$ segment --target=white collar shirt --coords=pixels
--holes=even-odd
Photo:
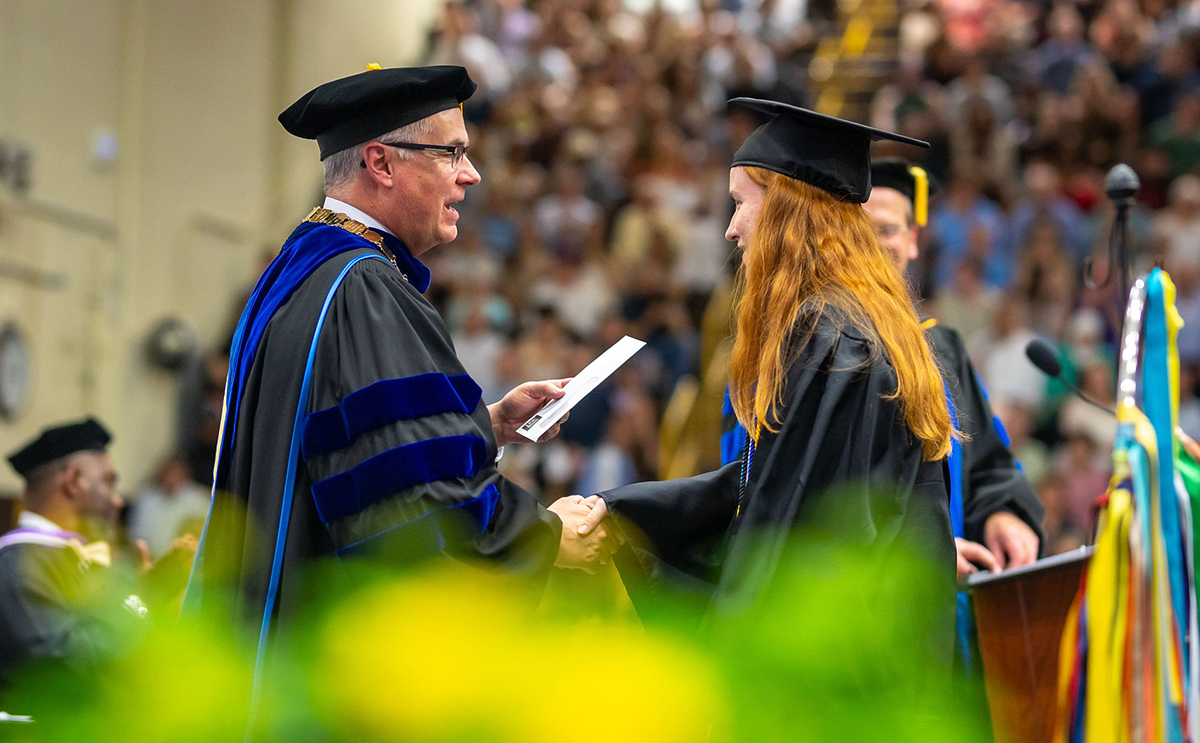
[[[18,527],[42,532],[58,534],[66,531],[50,520],[38,514],[31,511],[25,510],[19,514],[17,523]]]
[[[385,227],[376,219],[360,209],[340,200],[326,196],[322,207],[334,212],[344,214],[349,218],[359,222],[376,231],[395,236],[392,232]]]

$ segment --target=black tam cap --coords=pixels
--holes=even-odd
[[[92,417],[83,421],[45,429],[39,437],[8,457],[10,463],[20,476],[25,477],[39,466],[80,451],[104,451],[111,439],[109,432]]]
[[[372,64],[366,72],[323,84],[303,96],[279,115],[278,119],[288,132],[298,137],[316,140],[320,147],[321,159],[442,111],[457,107],[474,93],[476,86],[464,67],[449,65],[382,69]]]
[[[890,188],[900,192],[913,203],[915,221],[919,225],[925,225],[927,221],[929,198],[936,193],[937,187],[923,168],[913,165],[902,159],[896,158],[881,158],[871,161],[871,178],[874,187]]]
[[[750,98],[733,98],[728,104],[741,106],[774,116],[748,137],[734,156],[732,166],[753,166],[768,169],[815,186],[851,202],[862,203],[867,200],[871,187],[870,146],[872,141],[886,139],[922,147],[930,146],[926,142],[779,102]]]

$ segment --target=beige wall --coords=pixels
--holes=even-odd
[[[226,327],[235,297],[254,281],[264,246],[277,246],[316,199],[320,173],[315,144],[287,137],[274,117],[297,96],[323,81],[363,70],[368,62],[399,64],[415,62],[438,0],[0,0],[0,141],[23,144],[33,152],[32,188],[21,198],[0,186],[0,263],[41,272],[50,283],[15,279],[0,270],[0,323],[15,320],[26,336],[32,358],[32,387],[26,408],[14,421],[0,421],[0,453],[4,455],[48,423],[93,413],[109,424],[117,436],[112,451],[127,487],[141,482],[174,444],[176,376],[149,367],[141,351],[148,330],[162,318],[176,314],[193,325],[205,346],[215,343]],[[118,136],[121,154],[111,163],[93,156],[95,139],[105,133]],[[6,464],[0,465],[0,491],[15,491],[19,482]]]

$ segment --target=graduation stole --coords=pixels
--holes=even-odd
[[[86,569],[94,564],[104,567],[111,567],[111,546],[105,541],[87,542],[82,536],[69,532],[48,532],[34,529],[18,528],[0,536],[0,549],[17,544],[33,544],[55,548],[70,549],[81,559],[81,568]]]

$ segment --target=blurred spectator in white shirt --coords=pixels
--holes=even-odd
[[[1029,328],[1027,322],[1027,309],[1020,298],[1008,295],[999,308],[994,318],[989,350],[981,368],[987,388],[993,400],[1016,404],[1031,409],[1037,409],[1044,402],[1046,395],[1046,377],[1026,357],[1025,348],[1036,336]]]
[[[1165,268],[1174,275],[1185,273],[1195,275],[1200,269],[1200,178],[1189,173],[1174,179],[1169,190],[1169,207],[1155,217],[1153,227],[1155,247],[1163,255]]]
[[[452,332],[456,353],[465,370],[481,389],[484,402],[490,404],[500,400],[510,387],[501,383],[498,372],[498,362],[507,347],[504,337],[493,329],[487,317],[484,301],[481,297],[473,302],[462,322],[461,329]]]
[[[144,540],[151,558],[156,560],[171,550],[173,541],[186,533],[199,537],[208,514],[211,494],[209,490],[195,482],[187,465],[179,455],[171,455],[160,465],[153,485],[141,491],[130,505],[128,532],[131,540]]]
[[[540,200],[535,209],[535,218],[539,237],[544,248],[557,256],[578,259],[583,257],[591,241],[597,237],[601,222],[601,207],[585,195],[583,176],[578,167],[569,165],[559,168],[555,175],[556,187],[554,191]]]
[[[577,260],[564,259],[555,261],[548,276],[537,282],[530,289],[529,296],[535,306],[546,306],[551,308],[568,330],[580,337],[590,337],[596,330],[602,317],[609,312],[615,302],[615,297],[604,268],[597,262],[582,263]]]
[[[507,59],[496,43],[479,32],[479,21],[476,13],[461,2],[453,1],[445,3],[439,29],[428,57],[428,64],[456,64],[467,68],[472,79],[478,84],[480,96],[492,102],[504,95],[512,83],[512,73]]]

